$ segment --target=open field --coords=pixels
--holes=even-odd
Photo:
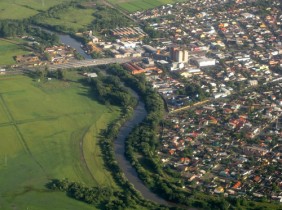
[[[39,83],[26,76],[0,76],[0,148],[0,209],[47,209],[94,209],[96,208],[69,198],[63,193],[48,191],[44,186],[50,178],[68,179],[74,181],[82,182],[90,186],[95,186],[97,183],[117,188],[109,172],[104,169],[100,148],[97,144],[99,133],[110,122],[119,115],[119,109],[113,106],[109,108],[98,103],[89,96],[88,89],[76,81],[70,82],[62,82],[54,80],[44,83]],[[68,72],[69,78],[76,78],[73,72]]]
[[[11,43],[14,42],[13,40],[1,39],[0,40],[0,66],[3,65],[8,65],[15,64],[16,62],[13,57],[17,55],[21,55],[28,54],[29,52],[23,49],[24,48],[20,45],[21,43],[19,42]],[[11,40],[12,42],[10,42]],[[1,114],[1,110],[0,112]]]
[[[123,10],[124,10],[131,13],[132,12],[144,10],[149,9],[160,6],[160,5],[169,4],[182,1],[184,0],[153,0],[155,1],[149,0],[108,0],[110,3],[117,6]]]
[[[93,9],[84,9],[76,7],[70,7],[55,15],[57,16],[55,17],[50,17],[44,18],[38,22],[42,23],[47,24],[54,26],[59,25],[57,26],[61,26],[72,29],[75,31],[79,29],[84,28],[88,25],[94,20],[94,16],[92,14],[96,11]]]
[[[20,19],[27,18],[36,14],[40,12],[40,11],[44,11],[50,8],[51,7],[64,2],[69,2],[72,0],[0,0],[0,19]]]

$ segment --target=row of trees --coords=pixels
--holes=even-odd
[[[63,180],[53,179],[46,185],[49,189],[54,190],[62,191],[67,193],[67,195],[78,200],[83,201],[90,204],[98,204],[103,203],[109,200],[109,199],[113,194],[112,189],[108,187],[103,186],[91,187],[84,186],[83,184],[75,182],[71,182],[66,179]]]
[[[34,77],[37,79],[39,79],[44,82],[45,81],[49,78],[54,78],[60,80],[64,80],[66,75],[66,70],[60,69],[59,69],[52,71],[48,70],[48,68],[46,67],[43,69],[36,69],[36,71],[34,73]]]

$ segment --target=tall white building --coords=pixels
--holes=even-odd
[[[189,58],[189,55],[187,50],[175,50],[173,53],[173,58],[172,58],[175,62],[182,63],[187,63]]]

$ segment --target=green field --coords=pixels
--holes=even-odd
[[[123,10],[127,11],[128,12],[143,11],[141,10],[151,9],[157,7],[161,5],[167,4],[171,4],[177,2],[184,1],[182,0],[143,0],[108,0],[108,2],[117,6]]]
[[[76,7],[69,7],[68,9],[64,10],[56,15],[56,17],[51,17],[43,18],[38,22],[54,26],[59,25],[57,26],[61,26],[72,29],[72,30],[76,31],[79,29],[84,28],[88,25],[94,20],[94,16],[91,14],[93,14],[95,10],[93,9],[84,9]]]
[[[20,19],[27,18],[36,14],[40,12],[40,11],[44,11],[55,5],[65,2],[69,2],[72,0],[0,0],[0,19]]]
[[[68,209],[94,209],[96,208],[67,197],[64,193],[48,191],[44,185],[52,178],[64,179],[63,178],[84,183],[88,186],[94,186],[101,184],[117,188],[109,172],[104,167],[100,149],[97,144],[99,133],[109,122],[118,117],[120,111],[115,107],[107,108],[94,100],[88,94],[88,89],[77,82],[61,82],[54,80],[44,83],[39,83],[26,76],[0,76],[0,175],[0,209],[27,209],[31,210]],[[68,72],[68,76],[77,77],[74,72]]]
[[[30,53],[28,51],[23,49],[23,47],[20,42],[19,42],[12,40],[4,39],[0,39],[0,66],[3,65],[8,65],[15,64],[16,62],[14,58],[14,56],[18,55],[22,55]],[[1,114],[1,107],[0,109],[0,116]],[[1,118],[0,121],[1,123]]]

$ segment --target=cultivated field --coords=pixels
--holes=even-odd
[[[160,5],[169,4],[182,1],[184,0],[108,0],[108,2],[117,6],[123,10],[124,10],[131,13],[131,12],[140,11],[144,10],[149,9],[160,6]]]
[[[1,185],[0,192],[0,209],[40,209],[44,210],[55,209],[66,209],[70,210],[81,209],[86,210],[95,208],[67,197],[64,193],[48,191],[44,186],[51,178],[67,179],[81,182],[94,187],[97,183],[117,188],[110,174],[104,167],[100,149],[97,144],[99,133],[110,122],[119,115],[119,110],[115,107],[108,108],[96,102],[88,93],[88,89],[76,81],[70,82],[49,81],[43,84],[24,76],[0,76],[0,181]],[[69,78],[77,78],[76,74],[68,72]]]
[[[27,18],[36,14],[42,11],[46,10],[55,5],[65,2],[69,2],[72,0],[0,0],[0,19],[20,19]]]
[[[28,54],[29,52],[24,49],[20,42],[16,41],[12,39],[0,39],[0,66],[3,65],[8,65],[15,64],[14,56]],[[1,110],[0,112],[1,114]],[[0,120],[1,122],[1,118]]]

